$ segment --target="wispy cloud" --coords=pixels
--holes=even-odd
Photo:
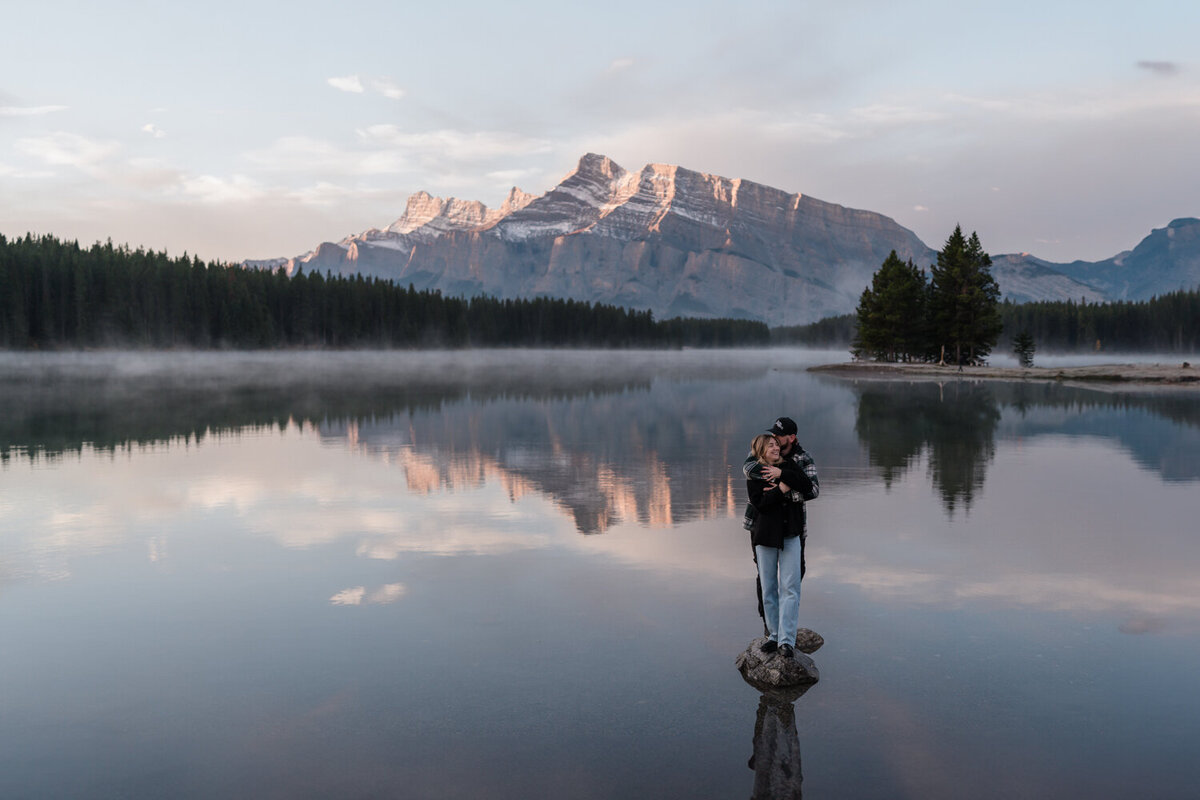
[[[1136,62],[1136,66],[1140,69],[1146,70],[1158,75],[1167,76],[1178,74],[1181,68],[1177,62],[1167,61],[1141,60]]]
[[[515,156],[548,153],[552,149],[549,140],[502,131],[462,131],[451,129],[430,131],[408,132],[393,124],[380,124],[358,130],[357,134],[363,142],[381,145],[430,156],[435,155],[454,160],[478,160],[501,156]]]
[[[162,138],[166,136],[165,132],[152,123],[148,123],[140,127],[142,131],[149,134],[155,138]]]
[[[330,598],[330,603],[334,605],[352,605],[356,606],[364,604],[387,604],[397,601],[407,593],[407,589],[402,583],[394,583],[385,585],[368,594],[364,586],[353,587],[339,591]]]
[[[636,63],[634,59],[630,58],[618,58],[611,62],[607,70],[610,73],[621,71],[630,68]]]
[[[119,151],[120,147],[116,142],[95,140],[67,132],[56,132],[45,136],[25,138],[17,140],[16,147],[19,151],[40,159],[47,164],[71,166],[89,173],[94,172],[101,164]]]
[[[349,176],[395,174],[406,170],[409,164],[402,154],[392,149],[377,148],[371,149],[350,149],[328,141],[309,137],[294,136],[279,138],[267,148],[247,153],[245,159],[266,170],[312,175]]]
[[[540,176],[543,171],[535,169],[508,169],[506,170],[498,170],[486,173],[487,178],[506,184],[515,184],[523,179],[535,176]]]
[[[371,87],[379,93],[391,99],[400,99],[404,97],[406,93],[404,89],[391,80],[386,78],[371,79]]]
[[[0,106],[0,117],[14,117],[39,116],[65,110],[69,107],[60,105],[46,105],[42,106],[21,107],[19,106]]]
[[[259,182],[242,175],[235,175],[229,178],[225,178],[209,175],[200,175],[185,178],[180,181],[180,188],[184,194],[206,204],[244,203],[258,200],[266,196],[267,191]]]
[[[325,181],[319,181],[315,184],[300,189],[290,190],[285,193],[286,197],[308,206],[321,207],[335,207],[345,202],[382,193],[378,190],[342,185]]]
[[[327,83],[338,90],[350,93],[363,94],[369,90],[390,99],[399,100],[406,96],[406,90],[391,78],[387,77],[374,77],[365,79],[358,74],[348,76],[327,78]]]
[[[331,77],[327,79],[327,83],[334,88],[345,92],[356,93],[363,93],[365,89],[359,75],[351,75],[343,77]]]
[[[945,119],[947,115],[942,111],[912,106],[884,103],[875,103],[853,109],[848,116],[850,120],[873,125],[895,126],[938,121]]]
[[[114,171],[124,185],[142,190],[151,191],[169,190],[178,187],[185,178],[185,172],[160,159],[154,158],[131,158],[126,163],[124,168]]]

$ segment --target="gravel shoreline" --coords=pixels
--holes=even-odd
[[[980,379],[1014,381],[1054,381],[1093,384],[1120,384],[1166,386],[1200,389],[1200,364],[1194,365],[1182,361],[1174,364],[1116,364],[1067,367],[1031,368],[979,366],[957,367],[923,363],[897,363],[851,362],[810,367],[808,371],[849,377],[879,379],[922,378],[943,380],[966,379]]]

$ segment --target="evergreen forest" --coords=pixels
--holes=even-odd
[[[1002,327],[1000,342],[1001,347],[1027,332],[1039,352],[1062,353],[1102,352],[1122,353],[1145,352],[1169,354],[1192,354],[1200,352],[1200,289],[1175,291],[1146,301],[1122,301],[1106,303],[1063,301],[1045,301],[1019,304],[1006,300],[997,305]],[[771,333],[772,344],[833,348],[849,347],[856,337],[857,317],[853,313],[826,318],[807,325],[772,328]]]
[[[77,242],[27,235],[22,238],[0,238],[0,349],[41,349],[91,347],[214,348],[507,347],[717,347],[766,345],[771,338],[767,325],[749,320],[676,318],[658,322],[650,312],[578,301],[546,298],[503,300],[490,297],[458,298],[374,278],[263,271],[181,257],[105,243],[83,249]]]
[[[1005,332],[1010,338],[1028,331],[1040,352],[1146,352],[1186,354],[1200,352],[1200,288],[1172,292],[1148,300],[1095,303],[1064,301],[1016,304],[1006,300],[998,308]]]
[[[979,362],[1000,342],[1003,348],[1022,333],[1028,333],[1038,352],[1154,352],[1187,354],[1200,352],[1200,288],[1173,292],[1147,301],[1100,303],[1065,301],[1024,303],[996,302],[989,275],[981,280],[979,267],[986,257],[973,234],[969,240],[957,230],[950,240],[959,275],[971,275],[979,286],[959,282],[956,301],[931,299],[936,285],[925,272],[891,254],[864,292],[857,313],[830,317],[808,325],[773,328],[749,320],[677,318],[657,321],[650,312],[579,301],[544,298],[502,300],[490,297],[456,298],[375,278],[261,271],[99,242],[87,248],[49,236],[7,239],[0,234],[0,349],[43,349],[91,347],[205,348],[508,347],[714,347],[780,345],[841,348],[852,344],[859,356],[895,360],[938,360],[946,344],[949,363],[957,357]],[[957,319],[959,335],[936,332],[937,326]],[[976,262],[972,271],[961,268],[963,259]],[[943,275],[941,287],[949,286],[951,276]],[[973,324],[980,340],[971,342]]]
[[[930,278],[910,260],[902,262],[893,250],[873,276],[871,285],[863,291],[857,311],[857,333],[852,345],[853,355],[887,361],[934,360],[961,365],[983,363],[996,343],[1003,327],[997,308],[1000,290],[990,272],[991,260],[974,231],[968,238],[957,225],[931,268]]]
[[[872,277],[872,284],[864,289],[856,313],[829,317],[809,325],[772,328],[772,343],[824,347],[850,347],[855,357],[889,361],[945,361],[949,363],[981,363],[998,343],[1013,350],[1021,361],[1032,363],[1032,352],[1071,353],[1091,352],[1188,354],[1200,352],[1200,288],[1171,292],[1149,300],[1100,303],[1081,301],[998,302],[999,290],[990,274],[990,261],[974,233],[967,239],[957,227],[931,269],[932,276],[892,252]]]

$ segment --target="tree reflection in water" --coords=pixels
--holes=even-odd
[[[995,456],[997,438],[1018,440],[1046,436],[1094,437],[1114,441],[1138,463],[1169,481],[1200,481],[1200,396],[1188,389],[1116,391],[1043,382],[995,382],[962,380],[949,382],[880,380],[855,382],[852,387],[857,397],[855,431],[871,463],[888,487],[924,458],[931,481],[950,513],[960,506],[969,509],[983,487],[987,468]]]
[[[865,385],[859,390],[856,432],[867,449],[871,465],[880,469],[887,486],[907,471],[923,453],[927,456],[929,473],[947,508],[951,512],[960,504],[968,509],[984,482],[986,465],[995,455],[995,436],[1001,413],[991,386],[966,382],[897,384],[880,382]]]

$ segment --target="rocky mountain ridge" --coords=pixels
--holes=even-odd
[[[738,317],[760,319],[774,325],[799,324],[855,309],[860,293],[890,250],[923,266],[936,261],[936,252],[890,218],[870,211],[853,209],[741,179],[731,179],[666,164],[650,164],[629,172],[605,156],[588,153],[558,185],[539,197],[514,187],[499,209],[490,209],[478,201],[436,198],[423,191],[410,197],[403,215],[390,225],[322,244],[298,258],[244,262],[247,266],[374,276],[453,295],[510,298],[547,296],[650,309],[658,316]],[[1023,254],[995,257],[993,271],[1005,295],[1017,300],[1070,299],[1105,300],[1121,278],[1120,265],[1054,264]],[[1197,235],[1179,219],[1181,234],[1166,234],[1190,242]],[[1195,263],[1180,274],[1200,273],[1200,247],[1195,247]],[[1163,248],[1155,246],[1139,263],[1148,262]]]

